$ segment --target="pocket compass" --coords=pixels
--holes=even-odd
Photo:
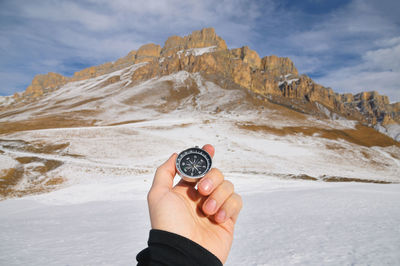
[[[192,182],[196,182],[207,174],[207,172],[211,169],[212,163],[212,159],[208,152],[196,146],[197,147],[187,149],[181,152],[178,156],[176,162],[176,168],[178,173],[184,181]]]

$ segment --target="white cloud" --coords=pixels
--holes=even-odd
[[[0,94],[10,91],[10,86],[14,88],[23,84],[29,83],[35,74],[52,72],[70,73],[80,69],[71,69],[72,66],[101,64],[108,61],[112,61],[147,43],[152,42],[162,45],[170,35],[185,35],[205,27],[215,27],[218,34],[226,40],[228,45],[243,45],[249,43],[253,32],[254,20],[261,16],[259,5],[256,1],[236,0],[231,1],[225,0],[216,2],[212,0],[199,1],[189,0],[185,1],[177,0],[110,0],[61,0],[57,1],[45,0],[39,2],[16,0],[8,2],[1,2],[0,15],[4,23],[0,27],[0,56],[2,60],[0,64],[0,71],[13,72],[16,64],[22,66],[17,68],[25,73],[20,78],[26,77],[12,86],[12,81],[0,85]]]
[[[388,71],[400,72],[400,38],[396,38],[398,39],[398,43],[393,45],[392,47],[381,48],[376,50],[371,51],[367,51],[363,58],[366,63],[366,67],[369,68]]]
[[[399,61],[400,30],[394,21],[400,22],[396,13],[393,9],[393,1],[379,0],[353,0],[327,14],[310,16],[302,10],[294,8],[283,8],[280,1],[274,0],[259,1],[237,0],[205,1],[189,0],[112,0],[43,0],[39,2],[16,0],[5,2],[0,1],[0,14],[3,23],[0,27],[0,71],[15,73],[22,70],[21,80],[13,85],[11,79],[0,86],[0,94],[22,84],[29,83],[34,75],[51,71],[65,73],[77,71],[80,66],[99,64],[116,59],[146,43],[152,42],[162,45],[169,35],[186,35],[195,30],[212,26],[231,48],[248,45],[262,56],[273,54],[290,57],[295,63],[300,73],[314,74],[321,77],[317,81],[324,85],[336,88],[352,90],[376,88],[382,93],[391,93],[391,99],[399,99],[396,89]],[[324,5],[323,1],[317,0],[315,4]]]
[[[394,32],[398,32],[398,26],[383,16],[370,4],[366,1],[360,0],[354,0],[347,5],[340,8],[329,14],[318,23],[315,23],[312,28],[305,31],[301,31],[289,36],[290,40],[297,40],[292,44],[301,49],[306,53],[329,53],[333,52],[348,53],[353,53],[362,52],[371,48],[372,42]]]
[[[9,25],[4,31],[7,35],[11,32],[17,32],[14,37],[26,38],[27,35],[33,42],[41,42],[44,51],[48,50],[46,46],[61,45],[75,49],[75,52],[81,53],[96,51],[101,59],[102,54],[119,56],[148,42],[155,42],[161,44],[172,34],[188,34],[192,31],[207,27],[214,26],[222,36],[226,30],[228,36],[224,36],[228,41],[232,40],[236,43],[248,41],[254,20],[261,15],[257,3],[241,0],[216,2],[211,0],[201,1],[161,0],[142,0],[138,1],[122,0],[107,1],[103,0],[95,1],[91,0],[83,1],[54,1],[44,0],[39,3],[28,1],[16,1],[9,15],[19,19],[22,23]],[[118,51],[123,47],[124,51]],[[12,49],[9,44],[8,49]]]
[[[316,80],[320,83],[334,88],[341,92],[349,92],[356,93],[367,90],[370,91],[375,90],[388,96],[392,102],[400,102],[400,38],[395,38],[388,40],[383,40],[382,43],[391,44],[394,46],[367,51],[362,57],[362,61],[358,64],[348,67],[340,68],[327,74],[323,77]]]
[[[292,57],[299,68],[299,72],[312,74],[317,73],[315,80],[322,85],[331,87],[340,92],[349,92],[356,93],[367,90],[375,90],[382,94],[388,95],[391,101],[400,101],[400,35],[400,29],[393,19],[385,16],[382,10],[387,10],[388,3],[384,0],[379,4],[373,0],[355,0],[329,14],[323,19],[308,30],[298,32],[287,37],[286,41],[295,40],[292,47],[297,47],[297,54]]]
[[[41,1],[40,4],[31,2],[31,3],[28,2],[20,6],[21,15],[28,19],[36,19],[46,21],[50,23],[57,23],[64,22],[77,23],[79,26],[91,31],[98,31],[111,29],[116,26],[115,20],[110,16],[93,11],[89,7],[70,1],[60,1],[56,2],[52,1]]]

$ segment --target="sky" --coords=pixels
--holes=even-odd
[[[391,102],[400,102],[400,0],[230,0],[201,0],[79,0],[43,0],[39,1],[21,0],[0,0],[0,95],[10,95],[15,92],[25,90],[36,74],[54,72],[69,76],[83,68],[115,60],[147,43],[156,43],[162,46],[167,38],[172,35],[186,36],[195,30],[213,26],[218,34],[225,40],[229,48],[237,48],[247,45],[262,57],[273,54],[291,58],[301,74],[307,74],[317,82],[340,93],[355,93],[374,90],[389,96]]]

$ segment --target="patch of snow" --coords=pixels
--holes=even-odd
[[[217,47],[218,46],[212,46],[208,47],[200,48],[196,48],[188,49],[186,52],[186,56],[191,55],[198,56],[202,55],[206,53],[210,53],[215,51]]]
[[[172,81],[179,86],[183,85],[186,80],[190,77],[190,73],[189,73],[186,71],[180,71],[166,76],[164,76],[157,80],[162,81]]]
[[[354,120],[350,120],[340,117],[340,118],[333,121],[333,125],[338,127],[335,128],[357,129],[356,128],[356,127],[359,123],[359,122]]]
[[[331,121],[330,120],[327,124],[324,120],[316,119],[313,117],[309,117],[309,120],[311,120],[317,123],[329,128],[348,129],[355,129],[355,127],[358,123],[358,121],[353,120],[349,120],[341,116],[334,112],[332,112],[327,108],[323,105],[317,102],[315,102],[315,104],[319,110],[323,112]]]
[[[0,105],[7,106],[15,102],[15,99],[11,96],[0,96]]]
[[[387,135],[395,140],[400,142],[400,125],[398,124],[391,124],[384,126],[381,125],[381,123],[377,123],[374,128],[379,131],[379,132]]]
[[[294,82],[296,82],[300,79],[296,78],[290,79],[288,78],[294,75],[290,73],[288,74],[287,74],[283,76],[281,74],[280,78],[285,80],[280,81],[278,84],[278,86],[280,86],[284,84],[285,83],[287,83],[287,85],[291,85]]]
[[[323,105],[317,102],[315,102],[316,105],[318,109],[324,113],[325,115],[333,120],[346,120],[346,119],[334,112],[332,112],[327,108]]]
[[[0,154],[0,173],[4,170],[8,170],[8,169],[16,167],[16,165],[19,163],[8,155]]]
[[[209,46],[211,47],[197,48],[192,48],[184,50],[181,50],[177,52],[177,55],[180,57],[184,52],[185,56],[193,55],[196,56],[204,55],[202,54],[214,52],[216,50],[217,46]]]

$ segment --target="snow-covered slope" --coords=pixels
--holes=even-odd
[[[0,202],[0,265],[133,265],[136,253],[145,246],[149,225],[145,199],[156,167],[173,153],[195,145],[212,144],[217,148],[214,163],[235,185],[244,198],[244,208],[238,223],[234,244],[227,265],[279,265],[302,264],[312,265],[375,264],[398,264],[400,260],[400,228],[398,224],[400,212],[396,204],[400,198],[400,184],[375,184],[377,183],[400,183],[400,150],[399,146],[369,145],[378,142],[359,142],[354,136],[364,136],[356,122],[343,119],[319,120],[270,103],[240,88],[227,86],[223,88],[197,73],[191,74],[184,71],[138,83],[132,83],[130,76],[146,63],[142,63],[96,78],[70,83],[15,112],[0,116],[0,122],[10,126],[17,121],[38,121],[40,130],[22,130],[16,127],[0,136],[0,174],[15,169],[6,178],[18,177],[16,184],[11,184],[7,196],[26,195],[21,199],[7,199]],[[51,116],[67,118],[78,121],[74,127],[53,126]],[[79,121],[93,121],[91,126],[79,125]],[[323,181],[358,181],[340,183]],[[8,184],[5,176],[0,185]],[[366,185],[359,182],[375,182]],[[360,135],[351,135],[353,131]]]
[[[243,196],[244,206],[237,224],[233,246],[226,265],[396,265],[400,263],[400,229],[398,223],[400,216],[398,205],[400,198],[400,185],[388,185],[349,183],[329,183],[308,181],[280,180],[263,175],[233,174],[227,173],[226,177],[233,181],[239,193]],[[107,180],[103,178],[95,182],[79,184],[47,194],[21,199],[14,199],[0,202],[0,251],[0,265],[130,265],[135,264],[135,255],[145,247],[150,227],[147,209],[146,192],[150,185],[151,173],[126,177],[111,177]],[[221,158],[215,164],[220,164]]]

